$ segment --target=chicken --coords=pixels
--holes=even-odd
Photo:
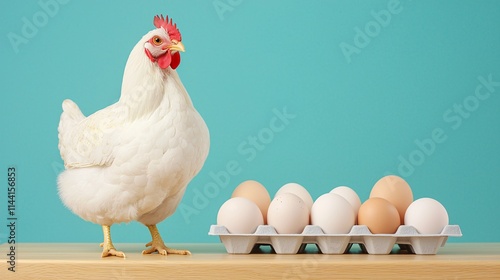
[[[137,221],[148,227],[152,237],[142,254],[157,252],[161,254],[191,254],[186,250],[177,250],[166,247],[160,235],[156,225],[174,213],[185,192],[187,185],[203,166],[209,151],[209,131],[204,121],[195,108],[175,69],[180,63],[180,52],[184,51],[180,33],[173,21],[156,15],[153,22],[156,28],[144,35],[131,51],[124,70],[120,99],[115,103],[86,117],[72,100],[64,100],[58,130],[60,153],[66,169],[58,176],[58,191],[63,204],[83,219],[102,226],[104,237],[102,257],[111,256],[125,257],[124,253],[115,249],[111,239],[110,226],[116,223]]]

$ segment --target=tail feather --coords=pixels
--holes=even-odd
[[[72,130],[79,128],[78,124],[82,122],[86,118],[83,114],[79,108],[76,103],[68,99],[65,99],[62,104],[63,113],[61,115],[59,125],[58,127],[59,149],[62,157],[65,162],[65,165],[67,165],[68,158],[72,153],[70,150],[66,151],[66,147],[71,147],[71,140]]]
[[[79,108],[76,103],[69,99],[67,99],[63,101],[62,105],[63,113],[61,116],[61,120],[62,122],[63,118],[68,121],[74,121],[78,122],[84,119],[85,117]]]

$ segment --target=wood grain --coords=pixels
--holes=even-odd
[[[372,255],[364,254],[354,248],[349,254],[337,255],[327,255],[319,254],[314,246],[309,244],[305,254],[289,255],[278,255],[271,253],[266,247],[254,254],[246,255],[231,255],[226,253],[222,244],[173,244],[172,247],[191,250],[192,256],[162,255],[142,255],[143,244],[115,244],[118,249],[126,253],[127,259],[113,257],[101,259],[100,255],[101,249],[97,244],[43,244],[26,243],[18,245],[16,269],[15,274],[7,270],[6,256],[7,244],[0,245],[0,252],[3,260],[0,269],[0,279],[140,279],[144,278],[159,279],[500,279],[500,243],[448,243],[435,255],[415,255],[397,253],[395,249],[390,255]]]

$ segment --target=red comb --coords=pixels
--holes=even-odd
[[[166,20],[162,15],[158,16],[158,15],[154,17],[154,26],[157,28],[163,27],[167,32],[171,40],[174,40],[181,41],[181,36],[180,32],[177,28],[176,24],[174,24],[171,18],[169,22],[169,19],[167,15]]]

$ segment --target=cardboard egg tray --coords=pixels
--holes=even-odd
[[[231,254],[249,254],[254,247],[262,245],[271,245],[274,250],[277,254],[295,254],[304,252],[306,244],[316,244],[320,252],[324,254],[341,254],[348,253],[353,244],[359,244],[361,248],[365,253],[372,254],[389,254],[397,243],[401,249],[416,254],[422,254],[435,255],[440,247],[443,247],[449,237],[461,237],[462,233],[458,225],[447,225],[440,234],[419,234],[415,228],[411,226],[400,226],[395,234],[372,234],[366,225],[355,225],[348,234],[325,234],[319,226],[307,225],[301,234],[278,234],[273,226],[265,225],[259,225],[254,234],[231,234],[224,226],[212,225],[208,235],[218,236],[225,247],[227,252]]]

